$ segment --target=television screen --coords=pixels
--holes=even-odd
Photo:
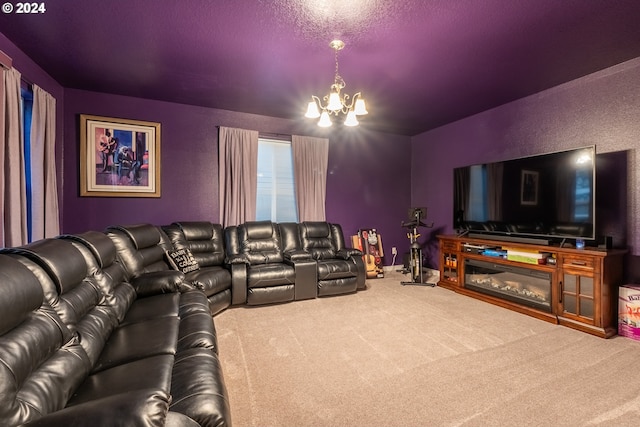
[[[454,169],[454,227],[461,231],[520,236],[566,238],[595,239],[595,146],[491,163],[467,166]]]

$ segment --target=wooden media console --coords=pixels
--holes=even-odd
[[[524,243],[514,243],[479,237],[438,236],[440,251],[439,267],[440,279],[438,285],[456,292],[551,322],[563,325],[605,338],[611,337],[617,333],[617,291],[623,277],[623,260],[626,250],[618,249],[601,250],[594,248],[580,249]]]

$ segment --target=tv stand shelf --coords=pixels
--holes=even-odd
[[[506,241],[502,242],[491,238],[439,235],[440,258],[439,262],[440,278],[438,285],[447,289],[550,322],[563,325],[605,338],[611,337],[617,333],[617,290],[622,281],[624,250],[577,249],[551,245],[520,243]]]

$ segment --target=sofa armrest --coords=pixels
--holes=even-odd
[[[248,264],[244,263],[236,263],[230,265],[231,273],[231,287],[232,305],[246,304],[247,300],[247,268]]]
[[[119,394],[68,407],[61,410],[48,414],[24,425],[31,427],[51,426],[94,427],[111,427],[116,418],[121,425],[136,426],[164,426],[168,411],[170,398],[167,393],[157,390],[145,389]]]
[[[292,250],[284,252],[284,259],[295,263],[297,261],[304,261],[309,260],[311,259],[311,255],[308,251],[299,249],[297,250]]]
[[[340,249],[336,254],[336,257],[344,259],[348,259],[352,257],[360,257],[364,254],[360,250],[352,248],[342,248],[344,249]]]
[[[143,297],[166,293],[184,292],[195,288],[185,280],[185,276],[182,272],[175,270],[160,271],[145,273],[133,279],[131,283],[136,291],[138,297]]]
[[[234,254],[236,255],[231,255],[226,258],[225,263],[233,265],[234,264],[249,264],[247,257],[242,254]]]

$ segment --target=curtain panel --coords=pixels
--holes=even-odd
[[[220,126],[219,131],[219,186],[220,222],[224,227],[241,224],[247,221],[255,221],[257,189],[257,167],[258,135],[257,131],[229,128]]]
[[[56,112],[56,101],[54,97],[36,85],[33,85],[33,101],[31,135],[30,141],[31,145],[31,187],[36,190],[31,194],[32,229],[31,236],[32,241],[59,235],[59,216],[55,154]]]
[[[3,69],[3,90],[4,128],[0,138],[0,159],[3,172],[0,184],[0,206],[2,223],[0,225],[0,246],[9,247],[18,246],[28,243],[27,212],[25,165],[21,105],[21,75],[15,68]]]
[[[325,207],[326,199],[326,182],[328,163],[329,140],[325,138],[292,135],[292,148],[296,194],[298,209],[298,221],[326,221]]]

